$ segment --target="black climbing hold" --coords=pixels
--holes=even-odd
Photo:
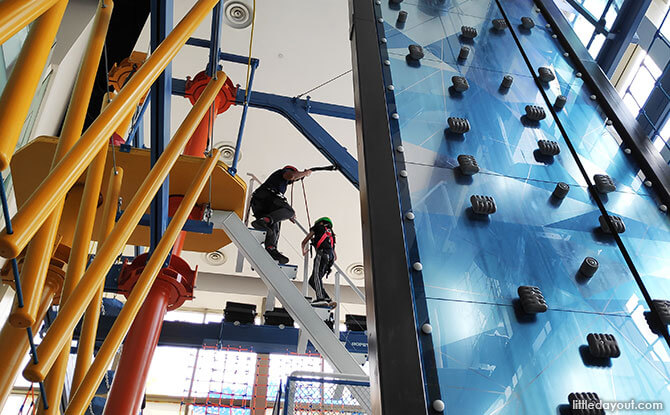
[[[621,354],[616,338],[612,334],[600,333],[591,333],[587,335],[587,340],[590,354],[595,357],[600,358],[618,358]]]
[[[625,233],[625,225],[622,219],[617,216],[609,215],[610,218],[614,227],[614,231],[617,233]],[[611,232],[609,227],[604,216],[602,214],[599,219],[600,226],[603,232],[610,234]]]
[[[616,187],[611,177],[607,175],[597,174],[593,177],[596,188],[598,192],[604,194],[612,192],[616,190]]]
[[[399,4],[403,2],[403,0],[390,0],[389,2],[393,4]]]
[[[662,323],[666,325],[670,324],[670,301],[664,300],[655,299],[651,301],[653,302],[654,307],[657,311]]]
[[[540,289],[534,286],[520,286],[518,289],[518,293],[522,307],[525,313],[529,314],[542,313],[547,311],[548,307]]]
[[[504,30],[507,28],[507,24],[505,20],[503,19],[494,19],[492,22],[494,29],[500,31]]]
[[[567,97],[564,96],[564,95],[561,95],[557,96],[554,106],[555,110],[559,111],[562,110],[567,102]]]
[[[528,17],[522,17],[521,19],[522,25],[524,28],[529,30],[533,28],[535,25],[535,24],[532,18]]]
[[[462,46],[459,53],[458,59],[461,60],[466,60],[469,55],[470,51],[470,48],[466,46]]]
[[[548,156],[554,156],[560,154],[560,148],[559,144],[555,141],[547,140],[538,140],[538,147],[541,154]]]
[[[462,174],[470,176],[475,174],[479,172],[479,167],[477,162],[474,156],[470,155],[459,155],[457,158],[459,165]]]
[[[492,197],[488,196],[480,195],[471,195],[470,199],[473,211],[477,214],[487,215],[495,213],[497,209],[495,201]]]
[[[400,23],[404,23],[407,21],[408,15],[407,11],[400,11],[398,15],[397,22]]]
[[[470,126],[469,121],[465,118],[454,117],[450,117],[447,119],[449,127],[449,131],[456,134],[462,134],[466,133],[470,130]]]
[[[511,75],[505,75],[501,83],[501,87],[505,89],[509,89],[512,86],[514,79]]]
[[[568,184],[563,182],[558,182],[552,194],[555,197],[559,199],[563,199],[568,193],[570,189],[570,187]]]
[[[544,108],[540,106],[534,105],[527,105],[525,108],[527,118],[534,121],[538,121],[542,120],[546,118],[546,114]]]
[[[463,92],[469,89],[469,84],[466,78],[461,76],[453,76],[452,79],[452,85],[455,91],[459,92]]]
[[[547,83],[552,81],[556,78],[551,68],[547,67],[539,67],[538,70],[539,77],[542,82]]]
[[[568,398],[570,409],[571,407],[570,413],[573,415],[605,415],[605,412],[603,408],[597,409],[596,407],[601,401],[598,395],[594,392],[575,392],[569,394]]]
[[[470,39],[474,39],[478,34],[476,28],[469,26],[462,26],[461,29],[461,35],[465,38]]]
[[[585,277],[590,278],[595,274],[599,267],[599,262],[595,258],[591,257],[586,257],[582,263],[579,269],[579,273]]]
[[[408,46],[409,52],[409,57],[414,60],[419,60],[423,58],[424,56],[423,48],[419,45],[413,44]]]

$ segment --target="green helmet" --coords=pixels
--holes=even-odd
[[[321,222],[325,222],[329,224],[331,228],[332,226],[333,228],[333,223],[331,219],[328,217],[321,217],[315,221],[315,225]]]

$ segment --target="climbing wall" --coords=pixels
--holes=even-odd
[[[425,296],[417,295],[417,310],[425,307],[432,330],[425,353],[434,354],[437,369],[426,368],[426,383],[437,386],[449,414],[570,414],[568,395],[574,392],[595,392],[603,401],[663,401],[670,412],[670,357],[667,341],[650,329],[645,289],[653,299],[670,299],[670,221],[600,108],[596,94],[588,89],[532,0],[405,0],[398,4],[384,0],[375,5],[385,75],[390,127],[396,151],[403,154],[406,167],[398,172],[398,189],[408,189],[409,202],[402,207],[414,230],[406,244],[415,284],[423,285]],[[617,341],[620,357],[597,357],[597,348],[589,349],[587,334],[610,333]],[[546,312],[530,313],[534,305],[519,300],[519,286],[537,286],[546,300]],[[601,205],[610,215],[621,217],[625,228],[618,241],[600,227]],[[472,195],[491,196],[496,205],[482,204],[483,215],[471,206]],[[609,175],[616,189],[603,182],[598,192],[588,192],[595,175]],[[595,275],[578,271],[587,256],[599,263]],[[459,167],[459,155],[472,155],[480,169],[475,175],[473,165]],[[566,197],[551,196],[559,182],[570,186]],[[409,45],[421,45],[423,57],[417,60],[409,56]],[[562,109],[552,109],[559,94],[567,98]],[[476,37],[463,36],[463,25],[476,29]],[[542,154],[540,139],[556,142]],[[532,74],[541,75],[545,82],[537,83]]]

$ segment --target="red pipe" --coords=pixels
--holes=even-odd
[[[160,334],[164,317],[167,310],[171,287],[161,281],[157,280],[136,317],[125,340],[122,353],[104,411],[104,415],[138,414],[143,399],[147,377]]]
[[[204,116],[183,150],[184,155],[203,157],[206,150],[209,136],[212,126],[212,122],[218,112],[217,100],[213,103],[214,109],[214,113],[212,118],[209,112]],[[173,255],[181,255],[186,236],[186,232],[182,231],[176,239],[172,252]],[[173,213],[171,204],[169,211],[170,217]],[[178,207],[179,203],[177,203],[175,209]]]
[[[204,116],[183,150],[184,155],[199,157],[204,157],[210,135],[213,130],[213,123],[217,115],[227,110],[235,100],[236,89],[229,77],[223,87],[212,104],[213,108]],[[204,71],[199,73],[192,79],[187,79],[185,90],[186,96],[194,103],[198,98],[211,79]],[[173,248],[172,254],[176,255],[180,255],[183,249],[186,233],[182,231],[177,239]]]

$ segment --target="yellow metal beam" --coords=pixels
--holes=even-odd
[[[84,378],[80,386],[76,391],[64,415],[79,415],[84,414],[104,374],[153,285],[158,273],[162,269],[164,262],[189,215],[200,193],[206,184],[216,164],[220,152],[216,149],[211,156],[203,161],[202,166],[192,182],[189,190],[185,196],[161,239],[150,258],[100,349],[90,369]]]
[[[36,19],[44,13],[55,4],[59,0],[5,0],[0,3],[0,44],[4,44],[7,40],[17,33],[23,28]]]
[[[151,85],[174,57],[187,40],[219,0],[199,0],[181,21],[176,26],[122,89],[119,94],[92,124],[77,143],[35,191],[12,219],[14,230],[14,234],[8,235],[4,229],[0,235],[0,256],[12,258],[17,256],[42,225],[48,216],[105,144],[111,135],[149,89]]]
[[[43,380],[53,364],[62,347],[67,343],[68,336],[74,328],[97,291],[99,285],[125,244],[174,164],[227,78],[223,72],[219,71],[217,78],[211,80],[165,149],[129,204],[107,240],[99,248],[96,257],[87,269],[68,301],[63,305],[37,350],[39,361],[37,365],[30,363],[23,372],[26,379],[33,381]]]
[[[36,89],[38,85],[66,7],[68,0],[58,0],[52,7],[36,20],[29,33],[18,57],[15,65],[0,98],[0,125],[3,137],[0,141],[0,170],[5,170],[8,166],[16,146]],[[4,15],[0,12],[0,19],[4,19]],[[17,2],[12,0],[10,6]]]
[[[52,164],[52,169],[72,147],[80,136],[83,128],[89,103],[113,8],[112,0],[107,0],[105,7],[99,4],[95,19],[93,29],[89,38],[85,54],[81,62],[65,118],[62,132]],[[27,250],[21,277],[25,305],[21,308],[15,307],[10,317],[11,323],[17,327],[27,327],[34,324],[44,281],[51,256],[52,250],[59,227],[64,201],[64,196],[32,240]],[[65,287],[69,289],[72,284],[65,281]]]
[[[0,411],[2,410],[10,393],[22,366],[22,362],[29,349],[29,343],[26,330],[14,327],[7,321],[0,332],[0,378]],[[60,291],[62,284],[62,279],[51,274],[47,279],[45,288],[42,292],[42,297],[39,312],[39,316],[38,320],[32,328],[36,334],[48,309],[51,305],[55,294]]]
[[[78,218],[75,228],[73,243],[71,249],[61,297],[61,303],[65,303],[79,281],[85,270],[88,259],[89,248],[93,230],[100,190],[106,159],[106,149],[103,149],[94,160],[89,167],[80,206]],[[70,353],[71,334],[69,340],[63,348],[57,360],[45,380],[46,396],[49,401],[47,410],[41,404],[38,409],[38,415],[60,415],[59,407]]]
[[[73,377],[71,389],[73,391],[77,390],[90,366],[93,359],[94,348],[103,293],[104,284],[100,284],[96,294],[86,310],[78,343],[76,364]],[[117,203],[123,178],[123,171],[120,167],[112,170],[105,197],[101,231],[98,240],[100,245],[106,240],[116,223],[116,219]],[[101,153],[105,156],[105,150]]]

